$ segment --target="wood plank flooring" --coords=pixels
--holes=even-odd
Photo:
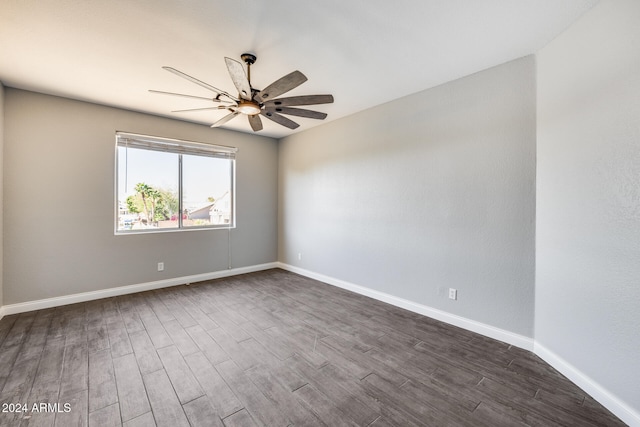
[[[422,316],[285,271],[276,269],[235,277],[9,316],[0,321],[0,403],[5,412],[0,413],[0,426],[217,426],[221,427],[276,426],[624,426],[622,422],[534,354]]]

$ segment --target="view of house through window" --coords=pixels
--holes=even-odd
[[[234,216],[234,173],[235,149],[226,147],[131,134],[117,133],[117,149],[116,200],[117,206],[116,233],[155,231],[166,231],[180,229],[232,227]]]

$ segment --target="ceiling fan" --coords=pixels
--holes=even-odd
[[[304,83],[307,79],[305,75],[296,70],[282,77],[261,90],[251,87],[251,66],[257,59],[255,55],[249,53],[245,53],[240,56],[247,66],[246,74],[241,63],[225,56],[225,61],[231,78],[238,91],[238,96],[234,96],[227,92],[216,88],[183,72],[171,67],[166,66],[162,68],[168,71],[207,89],[215,94],[215,98],[210,98],[163,91],[149,90],[153,93],[209,100],[219,105],[211,107],[176,110],[171,112],[184,112],[213,109],[230,111],[230,113],[213,123],[211,127],[217,127],[227,122],[240,114],[246,115],[253,131],[261,131],[263,127],[260,115],[290,129],[296,129],[300,125],[283,115],[288,115],[322,120],[326,118],[326,113],[305,109],[291,107],[331,103],[335,100],[331,94],[317,95],[309,95],[277,98]]]

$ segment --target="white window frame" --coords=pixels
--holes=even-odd
[[[191,141],[117,131],[115,147],[115,180],[114,197],[115,202],[114,233],[118,235],[176,232],[200,230],[229,229],[236,227],[235,161],[238,148]],[[172,153],[178,155],[178,201],[179,205],[178,212],[178,226],[173,228],[158,228],[127,230],[118,230],[119,212],[119,160],[118,147],[124,147]],[[207,157],[222,158],[230,160],[230,181],[231,185],[230,192],[230,219],[228,224],[213,224],[197,226],[183,226],[183,214],[182,197],[183,193],[182,182],[182,154]]]

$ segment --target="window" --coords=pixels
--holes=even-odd
[[[186,229],[230,228],[234,226],[234,172],[236,148],[126,133],[116,132],[116,234],[142,232],[172,231]]]

